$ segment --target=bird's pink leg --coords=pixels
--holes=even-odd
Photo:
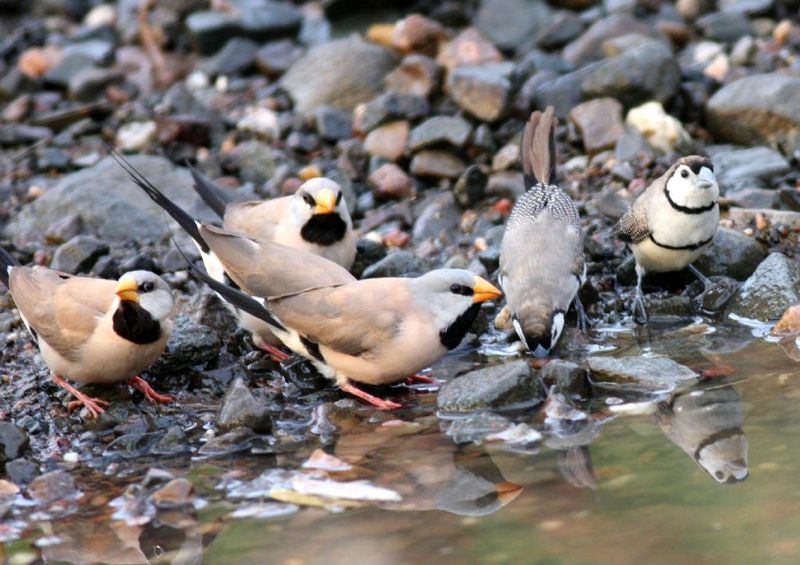
[[[392,401],[381,399],[366,392],[349,383],[340,385],[341,390],[349,393],[382,410],[390,410],[402,407],[402,405]]]
[[[261,343],[263,344],[256,346],[268,353],[273,360],[278,363],[281,363],[289,359],[290,355],[282,351],[276,347],[265,343]]]
[[[409,377],[405,380],[406,384],[440,384],[437,380],[427,376],[419,374],[416,374]]]
[[[143,394],[148,402],[152,404],[161,403],[166,404],[170,403],[174,400],[171,396],[164,394],[160,394],[153,390],[151,386],[144,380],[138,376],[135,376],[126,381],[126,384],[139,391]]]
[[[53,374],[52,378],[57,385],[63,388],[76,397],[76,400],[68,402],[68,410],[72,411],[80,406],[85,406],[89,411],[92,417],[96,418],[105,412],[101,405],[109,406],[109,402],[104,400],[90,397],[81,392],[71,385],[58,375]]]

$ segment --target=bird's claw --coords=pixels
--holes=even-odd
[[[392,401],[379,398],[364,391],[349,383],[340,385],[341,390],[349,393],[363,400],[381,410],[391,410],[401,408],[401,404]]]
[[[128,385],[142,393],[150,404],[158,404],[156,403],[168,404],[172,402],[173,398],[169,395],[157,393],[146,381],[137,376],[127,381]]]
[[[427,384],[438,385],[439,381],[427,376],[419,374],[415,374],[405,379],[405,383],[409,385],[418,384]]]
[[[264,343],[257,346],[260,349],[264,351],[269,355],[271,359],[277,363],[282,363],[290,358],[290,355],[271,345]]]
[[[98,418],[100,414],[106,413],[102,406],[108,406],[109,402],[104,400],[87,396],[82,393],[75,394],[77,399],[73,400],[68,403],[68,411],[71,412],[80,407],[85,406],[89,412],[92,418]]]

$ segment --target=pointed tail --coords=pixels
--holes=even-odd
[[[521,144],[521,158],[526,186],[526,190],[537,184],[549,185],[555,182],[556,174],[556,157],[554,133],[554,129],[557,124],[557,120],[554,116],[554,109],[551,105],[543,112],[537,111],[533,112],[525,127]]]
[[[11,267],[19,266],[19,262],[4,248],[0,246],[0,281],[9,289],[9,272]]]
[[[214,183],[193,167],[187,164],[194,180],[194,188],[203,200],[220,218],[224,218],[225,210],[230,201],[226,196]]]

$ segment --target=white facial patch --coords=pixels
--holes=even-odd
[[[719,196],[719,191],[715,181],[702,189],[699,185],[699,175],[695,175],[688,166],[682,164],[668,180],[666,190],[671,201],[678,206],[693,209],[707,207],[717,200]],[[712,172],[706,167],[702,167],[701,174],[707,175],[703,180],[703,184],[707,183],[709,173],[714,178]]]

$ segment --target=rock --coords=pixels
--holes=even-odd
[[[647,357],[639,356],[616,357],[600,356],[590,356],[587,361],[591,373],[590,377],[593,382],[600,385],[638,389],[656,392],[663,392],[670,391],[683,382],[698,378],[697,374],[689,368],[666,357],[658,356]]]
[[[766,256],[764,249],[756,240],[732,229],[718,228],[712,244],[707,248],[694,264],[705,276],[724,275],[743,282],[751,275]]]
[[[373,193],[377,199],[388,199],[401,200],[413,196],[414,192],[413,180],[398,166],[392,163],[387,163],[378,168],[369,175],[368,182],[373,189]]]
[[[767,147],[762,146],[743,149],[737,149],[714,153],[712,157],[712,161],[718,182],[722,185],[731,185],[747,181],[766,180],[788,173],[791,169],[789,162],[778,152]]]
[[[553,12],[546,3],[538,0],[482,0],[475,19],[477,29],[498,47],[503,50],[512,50],[521,47],[539,34],[551,18]]]
[[[109,156],[93,167],[66,175],[42,196],[26,206],[7,223],[4,234],[18,242],[38,241],[53,224],[71,214],[80,216],[85,232],[96,234],[102,242],[123,242],[134,238],[139,241],[159,240],[170,235],[162,210],[147,197],[133,198],[130,191],[136,190],[126,172]],[[160,157],[144,155],[132,155],[127,158],[131,165],[193,217],[203,219],[213,219],[214,215],[194,193],[189,172]],[[174,234],[181,229],[174,223],[170,224]]]
[[[76,487],[73,479],[66,471],[60,470],[56,470],[44,474],[34,479],[29,483],[27,491],[30,497],[41,506],[59,500],[76,497],[79,493]]]
[[[260,141],[251,140],[239,144],[227,155],[224,162],[225,168],[232,168],[238,171],[239,178],[244,182],[251,182],[258,186],[268,181],[276,174],[277,166],[270,146]]]
[[[478,204],[484,198],[488,181],[488,175],[477,165],[470,165],[458,179],[453,188],[453,194],[457,203],[464,208],[472,208]]]
[[[208,119],[203,117],[185,114],[172,114],[174,115],[159,116],[157,121],[158,131],[158,139],[159,143],[166,145],[176,142],[182,142],[191,144],[196,146],[205,147],[209,146],[211,139],[212,122]]]
[[[351,113],[340,111],[334,108],[326,106],[322,106],[316,109],[314,114],[317,131],[324,140],[331,141],[337,141],[341,139],[349,139],[352,135],[352,130],[353,126]]]
[[[572,108],[581,102],[582,96],[582,83],[597,67],[596,63],[554,79],[550,73],[539,73],[531,78],[532,82],[541,76],[541,81],[536,80],[537,86],[532,96],[534,107],[545,108],[552,105],[554,107],[556,116],[563,119],[567,117]],[[528,88],[527,82],[523,89]]]
[[[185,478],[174,478],[161,487],[149,497],[158,509],[170,509],[185,506],[191,503],[191,495],[193,488],[192,482]]]
[[[758,267],[755,271],[744,283],[728,305],[727,313],[747,318],[767,321],[778,320],[787,308],[800,302],[800,267],[795,260],[791,259],[780,253],[771,253]]]
[[[513,63],[487,63],[479,65],[460,66],[449,73],[447,83],[448,90],[452,98],[461,108],[480,119],[487,121],[494,121],[502,117],[507,107],[511,88],[510,76],[514,69]]]
[[[387,91],[413,95],[427,98],[439,88],[441,80],[441,67],[432,59],[426,56],[413,54],[405,57],[397,68],[387,75],[385,79],[385,86]]]
[[[768,209],[776,207],[779,201],[779,192],[771,189],[755,188],[745,188],[730,190],[726,190],[724,198],[733,206],[743,208],[766,208]]]
[[[364,149],[371,155],[382,157],[395,162],[405,154],[407,144],[409,136],[409,122],[401,119],[381,126],[371,131],[367,136],[364,142]]]
[[[93,237],[84,235],[79,235],[74,237],[70,240],[58,247],[49,266],[53,269],[73,274],[80,272],[88,272],[92,267],[100,256],[106,254],[109,250],[109,246]]]
[[[418,96],[388,92],[374,99],[367,104],[357,107],[355,113],[355,129],[361,132],[369,132],[380,125],[396,119],[414,120],[426,116],[429,111],[429,104],[427,100]]]
[[[800,229],[800,212],[764,209],[755,209],[731,208],[729,211],[729,218],[735,226],[743,229],[758,223],[760,216],[768,225],[777,226],[781,225],[793,230]]]
[[[62,218],[50,227],[45,234],[46,239],[48,243],[57,244],[63,243],[79,235],[83,228],[82,222],[80,216],[73,213]]]
[[[196,50],[203,54],[210,54],[221,48],[230,37],[241,33],[241,27],[237,16],[220,11],[199,11],[191,14],[185,19],[185,24],[194,44]]]
[[[450,178],[456,178],[460,176],[465,169],[465,164],[460,158],[450,152],[439,150],[423,150],[416,154],[413,158],[410,165],[410,171],[413,175]]]
[[[461,66],[500,62],[503,60],[503,56],[492,43],[485,38],[477,29],[470,27],[464,30],[453,39],[441,47],[437,56],[437,62],[449,71]]]
[[[591,393],[587,372],[584,368],[577,364],[569,361],[558,359],[552,359],[540,370],[540,377],[545,386],[554,387],[558,390],[574,398],[588,398]]]
[[[717,139],[745,145],[764,144],[780,149],[784,154],[790,154],[800,149],[800,77],[773,73],[748,76],[732,82],[723,87],[710,98],[706,106],[706,112],[708,127]]]
[[[242,74],[250,70],[254,65],[259,47],[256,43],[250,40],[239,37],[234,37],[227,41],[224,47],[211,57],[198,66],[199,70],[211,77],[215,77],[219,75],[233,75]]]
[[[734,295],[740,286],[739,282],[731,278],[721,276],[712,280],[710,285],[699,295],[693,299],[696,309],[708,315],[715,315],[721,311]],[[686,314],[689,318],[695,313],[691,311]]]
[[[415,222],[412,234],[414,240],[418,242],[430,238],[442,238],[446,241],[450,239],[451,232],[457,228],[460,222],[461,214],[456,207],[453,194],[449,192],[429,195],[420,206],[421,212]]]
[[[73,75],[70,80],[67,88],[69,97],[78,101],[91,101],[104,91],[107,86],[113,83],[121,81],[125,76],[121,73],[113,69],[90,67],[82,70]]]
[[[148,371],[158,375],[173,374],[184,369],[206,364],[217,359],[222,343],[220,337],[208,328],[195,322],[190,318],[184,315],[179,315],[176,319],[165,350],[158,362]]]
[[[415,52],[431,56],[435,55],[441,42],[447,35],[442,25],[437,21],[418,14],[412,14],[396,22],[391,35],[391,46],[406,53]]]
[[[404,276],[419,275],[423,274],[431,268],[428,262],[412,253],[407,251],[400,250],[396,250],[389,253],[382,259],[366,268],[362,275],[362,279]]]
[[[665,102],[677,91],[680,79],[680,70],[669,47],[659,42],[653,41],[600,63],[591,70],[581,86],[582,95],[586,98],[608,97],[615,98],[628,108],[651,100]]]
[[[43,77],[45,84],[66,90],[74,76],[86,69],[95,67],[95,63],[87,56],[80,54],[72,54],[61,59],[61,61],[48,70]]]
[[[11,481],[18,485],[23,485],[27,484],[36,477],[39,471],[38,465],[27,459],[19,458],[7,462],[5,465],[5,470],[6,474]]]
[[[520,164],[520,148],[519,143],[513,142],[504,146],[496,153],[492,159],[492,171],[496,172],[512,168],[513,167],[519,168]]]
[[[257,51],[255,58],[255,65],[259,72],[270,78],[275,78],[279,77],[289,70],[294,63],[302,57],[304,49],[293,41],[289,39],[285,39],[266,43]]]
[[[413,153],[426,147],[445,144],[458,148],[463,147],[472,131],[471,125],[463,117],[437,116],[426,120],[412,130],[408,142],[409,148]]]
[[[582,136],[584,147],[590,156],[606,149],[613,149],[618,139],[626,132],[622,120],[622,105],[612,98],[599,98],[581,104],[573,108],[570,114],[570,119],[575,125]]]
[[[66,44],[62,50],[62,56],[65,57],[76,55],[82,56],[87,58],[97,65],[102,66],[110,65],[114,59],[115,45],[110,41],[102,39],[87,39],[89,40]]]
[[[456,444],[472,444],[483,441],[489,436],[506,432],[513,424],[509,419],[492,412],[478,412],[469,414],[464,417],[460,417],[446,423],[445,432],[452,440]]]
[[[650,146],[660,152],[666,154],[688,148],[692,141],[690,136],[683,126],[680,121],[666,113],[661,103],[657,102],[646,102],[646,103],[631,109],[626,116],[626,124],[641,134]]]
[[[739,38],[752,34],[752,28],[749,20],[746,15],[742,13],[722,11],[708,14],[697,20],[696,24],[701,30],[704,37],[710,40],[730,44],[734,44]]]
[[[120,127],[115,138],[115,144],[120,151],[127,152],[139,152],[143,150],[156,139],[157,129],[157,124],[152,121],[146,121],[144,122],[130,122]]]
[[[800,305],[795,305],[790,307],[783,313],[778,322],[772,329],[771,334],[779,336],[794,335],[800,333]]]
[[[584,22],[580,16],[570,11],[559,11],[554,14],[550,21],[538,34],[536,40],[537,45],[543,49],[550,50],[557,49],[574,40],[581,35],[584,29]]]
[[[756,15],[768,12],[775,2],[774,0],[719,0],[719,9],[724,12],[735,12],[750,15]]]
[[[16,459],[24,454],[29,445],[28,436],[24,431],[13,424],[9,422],[0,422],[0,464]]]
[[[386,74],[393,69],[397,61],[393,54],[384,48],[367,42],[356,36],[313,47],[298,60],[281,79],[280,84],[291,96],[298,112],[307,113],[322,105],[328,105],[351,112],[356,105],[374,98],[379,92]]]
[[[464,413],[486,408],[500,408],[521,405],[539,404],[545,397],[544,388],[532,369],[524,359],[511,362],[493,365],[472,371],[447,382],[441,386],[437,399],[437,406],[439,410],[452,413]]]
[[[248,106],[243,109],[242,115],[236,123],[237,130],[252,133],[267,141],[272,141],[280,137],[280,127],[277,114],[271,109],[261,106],[253,105],[255,106]]]
[[[596,22],[579,38],[565,47],[563,57],[575,66],[580,67],[590,62],[598,60],[604,56],[602,44],[612,38],[636,33],[648,36],[658,40],[665,40],[664,36],[655,30],[648,24],[630,15],[621,14],[607,17]]]
[[[223,432],[227,432],[237,428],[248,428],[260,433],[268,433],[271,428],[271,423],[267,409],[257,401],[241,378],[236,378],[231,385],[223,400],[216,417],[216,427]]]

